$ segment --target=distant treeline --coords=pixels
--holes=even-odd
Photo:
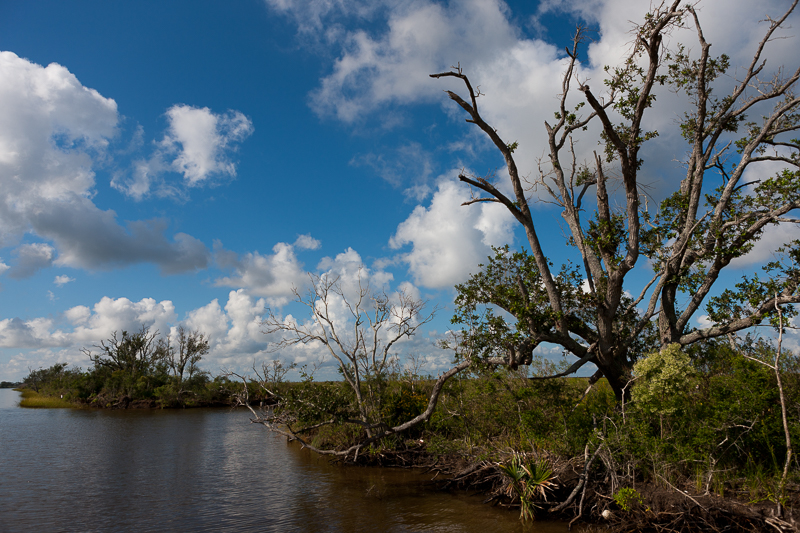
[[[106,408],[148,407],[187,407],[229,404],[231,395],[230,382],[226,377],[211,377],[209,373],[200,369],[197,364],[209,350],[208,338],[202,332],[178,329],[175,338],[160,337],[144,326],[138,331],[116,333],[92,349],[83,349],[92,365],[89,369],[71,368],[65,363],[58,363],[50,367],[32,370],[19,385],[41,395],[62,399],[72,404]]]

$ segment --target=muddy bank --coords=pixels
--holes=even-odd
[[[562,519],[582,531],[609,531],[623,533],[646,532],[660,533],[683,532],[761,532],[766,531],[791,532],[800,530],[795,509],[800,508],[800,487],[791,486],[780,514],[776,503],[768,499],[753,501],[743,494],[720,495],[695,493],[688,487],[676,487],[665,480],[660,483],[641,482],[620,491],[620,487],[612,486],[612,480],[599,469],[589,471],[586,483],[581,483],[585,465],[582,457],[565,460],[548,457],[554,468],[553,487],[546,492],[546,499],[540,498],[535,502],[537,519]],[[425,450],[424,444],[401,451],[383,452],[359,457],[358,464],[377,466],[420,469],[428,478],[427,482],[444,491],[459,491],[483,495],[483,504],[506,508],[511,512],[519,512],[520,502],[508,489],[508,479],[495,462],[471,460],[457,455],[434,455]],[[620,498],[618,494],[627,494],[628,498]]]

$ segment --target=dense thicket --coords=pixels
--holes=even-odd
[[[787,453],[775,372],[755,360],[770,362],[777,348],[764,340],[750,339],[744,346],[711,341],[694,345],[689,351],[676,349],[652,353],[638,363],[630,386],[632,401],[622,406],[604,378],[590,385],[588,378],[534,379],[565,369],[566,361],[560,367],[541,359],[517,370],[487,366],[456,375],[446,382],[431,419],[401,434],[392,434],[361,449],[357,460],[389,465],[426,457],[429,462],[459,458],[472,469],[473,482],[493,495],[494,500],[518,506],[523,495],[512,490],[508,471],[514,466],[547,472],[549,503],[540,496],[532,499],[530,512],[544,512],[565,500],[578,481],[577,475],[589,462],[587,481],[590,503],[583,503],[584,511],[598,518],[603,509],[630,516],[650,510],[654,520],[656,506],[648,494],[654,486],[695,508],[681,489],[710,508],[721,505],[721,496],[752,505],[790,506],[799,493],[796,460],[784,488],[780,478]],[[276,361],[260,382],[250,381],[250,397],[273,404],[261,420],[277,423],[315,448],[347,450],[366,439],[366,431],[358,418],[359,407],[346,382],[317,382],[309,375],[300,383],[283,382],[286,368]],[[388,427],[414,417],[425,411],[435,380],[410,367],[385,373],[380,382],[364,383],[364,397],[370,391],[376,418]],[[800,362],[796,356],[784,356],[780,368],[789,412],[800,413]],[[800,420],[793,415],[788,425],[793,439],[800,439]],[[764,523],[753,519],[747,526],[756,529]],[[570,511],[579,506],[576,497]]]
[[[774,373],[725,344],[709,343],[694,347],[678,385],[662,378],[670,371],[666,364],[633,382],[633,401],[621,409],[606,381],[601,379],[586,393],[588,378],[541,380],[531,378],[557,369],[545,361],[535,361],[533,377],[523,370],[491,369],[456,376],[447,382],[431,420],[400,437],[393,437],[372,449],[416,442],[422,437],[429,451],[488,454],[504,449],[543,449],[565,457],[582,454],[586,443],[599,436],[607,440],[615,458],[641,480],[656,472],[702,479],[706,489],[751,471],[769,475],[781,471],[785,454],[777,387]],[[348,446],[364,433],[358,422],[346,422],[359,411],[343,382],[318,382],[309,376],[300,383],[272,381],[266,386],[283,400],[274,414],[301,434],[306,427],[310,442],[320,448]],[[375,399],[375,406],[386,425],[406,420],[424,411],[434,379],[407,372],[386,375]],[[796,357],[786,358],[781,367],[791,411],[800,411],[800,364]],[[764,341],[753,342],[748,355],[767,360],[774,348]],[[800,422],[794,416],[790,429],[800,439]],[[252,383],[251,395],[258,396],[258,389]],[[341,423],[319,426],[330,419]],[[682,394],[673,393],[672,386],[679,386]]]

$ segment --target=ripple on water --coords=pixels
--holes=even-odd
[[[215,531],[392,532],[483,533],[493,531],[523,531],[516,514],[480,504],[479,498],[441,493],[424,484],[425,479],[412,471],[336,466],[248,422],[248,412],[210,409],[149,411],[39,410],[17,408],[17,392],[0,388],[0,532],[36,531]],[[564,523],[538,523],[523,530],[543,533],[567,531]]]

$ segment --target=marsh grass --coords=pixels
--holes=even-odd
[[[16,389],[21,391],[21,398],[19,404],[20,407],[29,408],[75,408],[76,405],[59,397],[45,396],[29,389]]]

